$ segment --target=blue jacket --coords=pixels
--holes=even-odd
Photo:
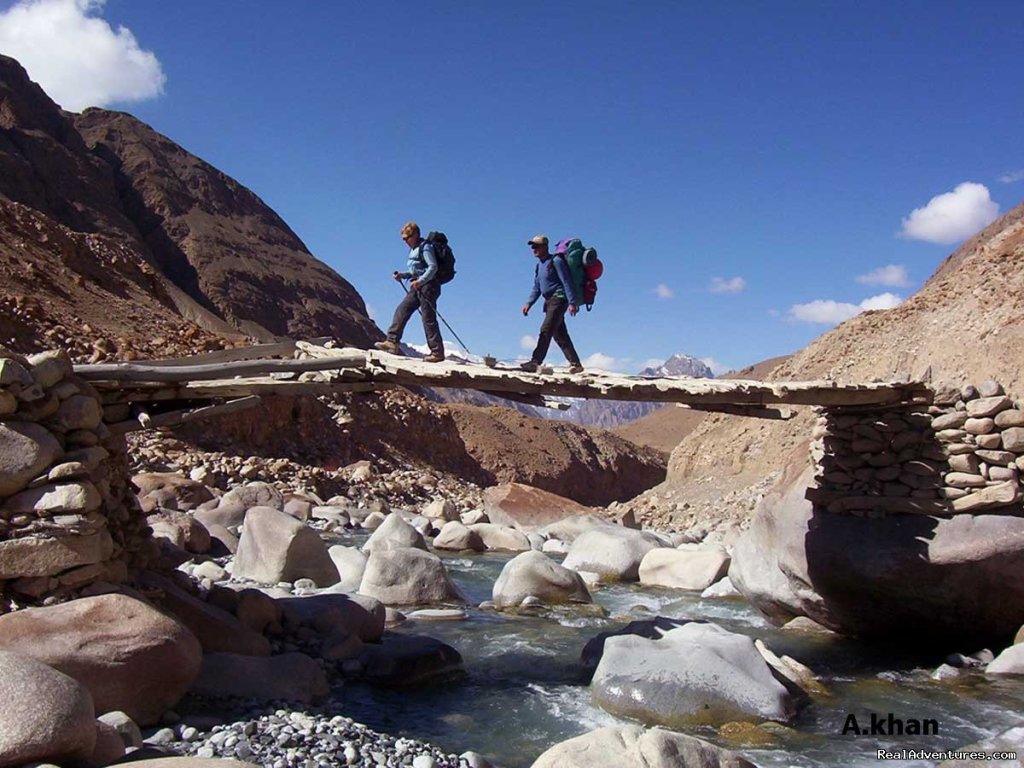
[[[537,263],[533,288],[526,302],[527,306],[532,306],[541,295],[546,299],[555,296],[566,298],[569,304],[578,305],[578,300],[574,293],[573,283],[568,265],[562,256],[549,255],[549,257]]]
[[[431,243],[422,239],[419,244],[411,249],[408,256],[406,276],[416,280],[421,284],[431,280],[436,274],[438,267],[436,258]]]

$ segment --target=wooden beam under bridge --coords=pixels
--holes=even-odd
[[[317,394],[400,385],[469,389],[532,399],[550,396],[682,404],[702,410],[718,410],[753,416],[779,418],[782,413],[770,409],[760,414],[758,410],[773,405],[850,406],[884,407],[890,405],[931,402],[931,388],[919,381],[843,383],[829,380],[796,382],[683,378],[653,378],[589,371],[574,375],[553,369],[542,373],[527,373],[515,367],[495,367],[457,362],[426,363],[421,360],[376,351],[350,348],[335,349],[298,341],[297,346],[304,359],[203,362],[199,364],[151,365],[144,363],[119,363],[75,366],[76,373],[93,384],[107,402],[133,402],[142,400],[208,397],[239,397],[252,394]]]

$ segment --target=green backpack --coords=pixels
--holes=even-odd
[[[601,276],[602,268],[595,248],[586,248],[578,238],[567,238],[559,241],[556,245],[554,254],[563,256],[569,269],[573,283],[573,290],[579,304],[590,310],[595,300],[597,291],[596,280]]]

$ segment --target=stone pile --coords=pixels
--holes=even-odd
[[[829,510],[873,517],[887,513],[958,514],[1010,506],[1023,498],[1020,477],[1024,464],[1024,402],[1012,400],[998,382],[988,381],[980,385],[937,389],[932,406],[863,411],[822,410],[815,430],[811,453],[818,469],[813,500],[826,505]]]
[[[95,581],[124,582],[130,569],[141,565],[150,549],[144,545],[149,533],[129,484],[123,438],[113,435],[103,422],[98,394],[86,383],[74,376],[70,358],[61,350],[22,357],[0,346],[0,613],[19,603],[33,603],[70,594]]]

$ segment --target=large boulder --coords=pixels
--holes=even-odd
[[[571,516],[544,526],[536,532],[548,539],[553,539],[570,543],[584,533],[593,529],[614,528],[615,524],[603,518],[593,514],[580,514]]]
[[[293,582],[301,578],[310,578],[320,587],[330,586],[339,580],[338,572],[329,554],[327,546],[317,532],[284,512],[269,507],[257,506],[247,512],[234,563],[233,576],[268,584],[275,584],[282,581]]]
[[[530,550],[532,546],[527,536],[523,533],[511,527],[492,523],[478,523],[468,526],[471,532],[479,537],[486,550],[518,552]]]
[[[1009,647],[1002,651],[986,668],[985,673],[991,675],[1024,675],[1024,644],[1017,644]]]
[[[462,659],[458,651],[446,643],[428,636],[387,634],[382,643],[366,646],[359,658],[362,669],[362,677],[368,681],[381,685],[398,686],[415,685],[436,677],[450,678],[452,673],[462,669]]]
[[[644,556],[639,568],[639,578],[641,585],[658,586],[695,591],[703,591],[727,574],[730,558],[723,548],[679,549],[663,548],[653,549]]]
[[[700,739],[655,727],[650,729],[635,725],[606,726],[549,747],[533,764],[531,768],[630,768],[637,765],[646,768],[677,768],[689,766],[704,768],[755,768],[754,764],[733,752],[722,749]]]
[[[796,714],[796,702],[785,686],[777,680],[771,668],[749,637],[728,631],[712,623],[694,621],[667,631],[658,639],[648,639],[634,635],[608,636],[591,684],[593,701],[611,713],[646,723],[677,727],[697,725],[719,725],[733,721],[759,722],[766,719],[789,723]]]
[[[513,482],[505,483],[485,489],[483,496],[484,510],[492,523],[516,528],[524,532],[532,532],[544,526],[567,517],[593,512],[592,508],[586,507],[570,499],[527,485]]]
[[[645,555],[652,550],[664,546],[663,542],[652,534],[630,529],[609,526],[605,528],[597,528],[583,533],[574,540],[563,565],[567,568],[598,573],[604,581],[637,581],[639,577],[639,567]]]
[[[283,512],[284,506],[284,499],[283,494],[270,484],[262,482],[251,482],[242,486],[236,487],[227,492],[221,499],[219,506],[226,507],[238,505],[247,510],[257,506],[270,507]]]
[[[946,644],[1005,642],[1024,622],[1024,582],[1018,577],[1024,567],[1024,516],[1003,514],[960,514],[947,519],[923,515],[895,515],[876,519],[826,513],[803,497],[813,481],[812,467],[801,472],[791,469],[758,506],[750,530],[735,545],[729,577],[744,596],[772,621],[779,624],[803,615],[834,631],[860,636],[905,639],[907,625],[917,628],[919,637]]]
[[[471,551],[480,552],[486,549],[483,541],[478,533],[472,530],[460,521],[456,520],[445,523],[432,543],[435,549],[455,551]]]
[[[533,596],[547,604],[580,603],[591,603],[592,599],[580,575],[556,563],[540,552],[530,550],[517,555],[505,565],[494,585],[492,594],[495,605],[499,608],[519,606],[526,597]]]
[[[235,698],[254,699],[264,702],[283,700],[308,704],[322,701],[329,693],[330,688],[325,672],[313,658],[301,653],[288,653],[266,657],[247,656],[228,653],[214,653],[204,656],[201,671],[192,688],[193,692],[209,698]]]
[[[71,677],[27,656],[0,650],[0,768],[37,762],[54,763],[73,762],[90,757],[96,744],[97,728],[92,698],[87,688]]]
[[[142,726],[153,724],[185,694],[199,670],[203,653],[199,642],[183,625],[141,601],[119,593],[79,599],[48,607],[27,609],[0,616],[0,650],[13,651],[31,657],[68,675],[86,686],[92,695],[97,712],[123,711]]]
[[[378,642],[383,634],[385,621],[385,607],[379,600],[360,594],[322,593],[314,595],[280,598],[275,601],[283,611],[286,622],[293,627],[308,627],[321,634],[328,635],[342,632],[354,635],[366,642]]]
[[[427,546],[421,533],[418,531],[399,514],[394,513],[387,516],[362,547],[363,552],[368,554],[377,550],[412,548],[426,550]]]
[[[271,649],[269,641],[261,634],[240,621],[236,616],[208,602],[201,600],[175,585],[170,579],[155,573],[143,572],[137,579],[137,585],[158,591],[154,601],[188,628],[199,641],[205,653],[222,652],[261,656],[270,655]]]
[[[464,598],[447,573],[441,560],[434,554],[411,548],[375,551],[370,555],[359,590],[360,594],[376,598],[386,605],[416,605],[438,603],[464,603]]]

